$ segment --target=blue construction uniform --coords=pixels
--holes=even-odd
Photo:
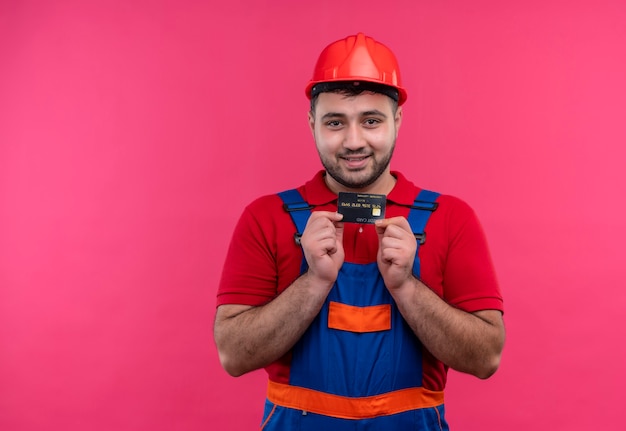
[[[422,356],[423,346],[404,320],[384,283],[376,262],[361,264],[344,262],[336,281],[318,315],[292,350],[289,384],[282,384],[270,381],[262,425],[262,430],[339,430],[449,430],[444,415],[443,392],[429,390],[423,387]],[[438,193],[423,190],[418,194],[407,218],[416,237],[418,249],[425,240],[425,227],[429,217],[436,208]],[[290,190],[279,194],[296,227],[296,241],[304,230],[311,208],[296,190]],[[420,261],[416,250],[413,274],[420,277]],[[306,259],[302,260],[301,273],[307,270]]]

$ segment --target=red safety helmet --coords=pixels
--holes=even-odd
[[[319,84],[347,81],[362,82],[367,82],[391,87],[398,92],[397,102],[401,106],[407,99],[406,89],[402,88],[398,63],[392,51],[386,46],[359,32],[356,36],[350,36],[332,43],[323,50],[319,57],[314,70],[313,77],[306,87],[305,91],[308,98],[312,99],[312,94],[319,93],[314,87]]]

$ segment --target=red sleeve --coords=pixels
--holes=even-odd
[[[217,295],[217,306],[225,304],[237,304],[257,306],[265,304],[274,298],[298,277],[302,253],[293,239],[295,228],[289,216],[282,208],[282,202],[276,194],[258,199],[245,208],[235,228],[225,261]]]
[[[474,211],[464,202],[455,198],[449,198],[454,201],[446,220],[449,234],[448,252],[443,277],[443,287],[444,297],[448,302],[465,311],[472,312],[488,309],[494,309],[503,311],[503,302],[495,271],[484,232]]]

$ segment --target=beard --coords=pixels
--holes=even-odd
[[[373,155],[369,155],[373,163],[365,168],[357,170],[347,170],[341,167],[337,160],[332,160],[319,154],[321,162],[327,173],[338,183],[349,189],[361,189],[371,185],[386,171],[390,163],[395,147],[395,141],[389,152],[383,156],[380,160],[375,159]],[[351,156],[368,156],[360,151],[348,151],[337,156],[337,158]]]

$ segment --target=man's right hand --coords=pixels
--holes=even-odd
[[[215,320],[215,339],[222,365],[231,375],[236,376],[266,366],[284,356],[302,336],[319,312],[336,279],[344,260],[342,215],[334,212],[315,211],[310,217],[300,240],[309,267],[308,271],[272,300],[264,305],[252,307],[247,305],[225,304],[218,307]]]
[[[343,223],[340,222],[344,215],[334,212],[320,211],[316,211],[311,214],[301,239],[301,243],[308,266],[308,275],[314,277],[325,285],[330,289],[334,283],[338,275],[339,270],[344,261],[345,255],[343,247]]]

